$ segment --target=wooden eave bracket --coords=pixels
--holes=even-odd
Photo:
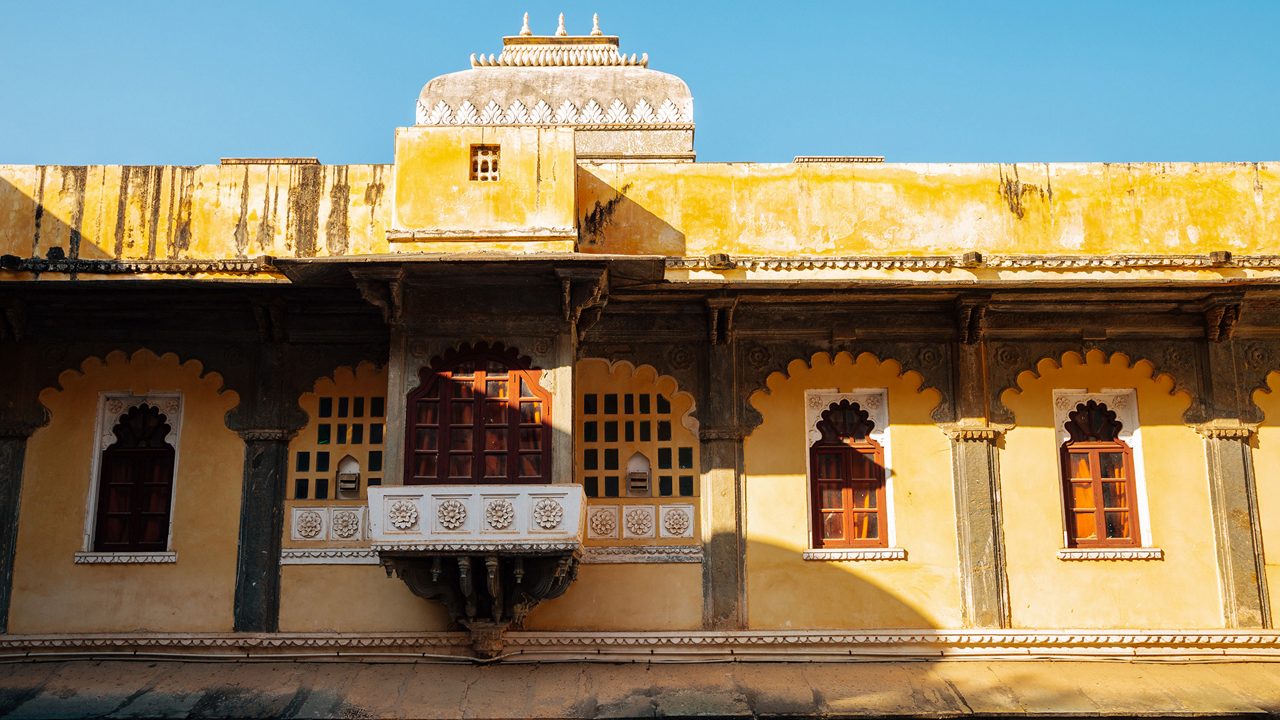
[[[732,340],[734,312],[738,303],[738,297],[711,297],[706,299],[706,304],[708,308],[708,326],[709,340],[712,345],[728,344]]]
[[[970,345],[978,343],[983,339],[986,329],[986,314],[989,298],[960,299],[957,305],[957,326],[958,336],[962,344]]]
[[[1204,310],[1206,337],[1213,343],[1223,342],[1231,339],[1238,324],[1244,303],[1244,298],[1240,296],[1222,296],[1213,298]]]
[[[363,299],[381,310],[384,321],[390,324],[398,322],[402,316],[402,297],[403,273],[399,273],[391,277],[356,277],[356,285]]]
[[[574,329],[580,341],[587,330],[599,320],[608,301],[609,289],[609,273],[607,267],[559,267],[554,270],[561,285],[563,318]]]

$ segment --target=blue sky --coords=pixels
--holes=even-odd
[[[300,2],[226,0],[194,2],[28,2],[8,2],[0,35],[0,163],[215,164],[220,156],[315,156],[325,163],[390,162],[393,127],[410,124],[420,86],[435,75],[466,68],[470,52],[499,52],[502,35],[517,32],[522,11],[530,11],[534,32],[551,33],[562,10],[573,33],[587,33],[592,12],[600,12],[603,31],[620,36],[624,52],[649,52],[650,67],[681,75],[694,91],[699,160],[789,161],[796,154],[884,154],[890,162],[1280,160],[1280,0],[1221,2],[1087,0],[807,2],[528,1]]]

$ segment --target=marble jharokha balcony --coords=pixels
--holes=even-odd
[[[427,485],[369,488],[369,512],[372,546],[389,573],[395,572],[417,596],[444,603],[453,621],[471,630],[474,648],[482,655],[494,655],[502,648],[502,634],[508,627],[519,627],[527,613],[540,601],[560,596],[576,576],[585,526],[585,505],[582,487],[575,484],[547,485]]]

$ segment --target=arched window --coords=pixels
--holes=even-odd
[[[157,407],[144,403],[127,411],[112,430],[116,440],[102,452],[100,468],[94,541],[94,552],[162,552],[167,550],[175,450],[165,439],[171,429],[164,414]]]
[[[859,404],[846,399],[832,404],[822,414],[817,426],[822,437],[812,445],[810,461],[813,544],[814,548],[887,547],[886,498],[882,447],[869,436],[875,424]]]
[[[550,395],[537,384],[541,371],[530,367],[530,358],[519,355],[515,349],[481,343],[473,347],[465,346],[438,359],[422,370],[420,387],[409,395],[406,446],[406,484],[550,483],[551,462]]]
[[[1119,436],[1122,427],[1114,412],[1103,403],[1090,400],[1075,407],[1064,426],[1070,438],[1061,449],[1068,546],[1073,547],[1114,547],[1138,545],[1140,537],[1138,524],[1137,497],[1132,449]]]

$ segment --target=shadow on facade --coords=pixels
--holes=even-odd
[[[684,256],[686,247],[685,234],[625,195],[631,188],[630,182],[618,189],[580,165],[577,169],[577,204],[579,211],[580,250],[585,253],[597,252],[678,256]],[[623,246],[624,238],[639,238]]]
[[[3,224],[8,230],[0,240],[0,254],[23,259],[37,257],[59,259],[59,252],[68,259],[105,260],[114,257],[100,246],[101,238],[85,238],[82,233],[86,210],[86,182],[89,168],[83,166],[40,166],[31,169],[36,176],[36,198],[0,177],[0,218],[6,218]],[[122,215],[127,210],[127,185],[122,189],[118,204]],[[9,269],[13,259],[6,259],[3,269]],[[124,227],[118,227],[117,234],[123,236]],[[124,222],[121,217],[117,217],[117,226]]]

